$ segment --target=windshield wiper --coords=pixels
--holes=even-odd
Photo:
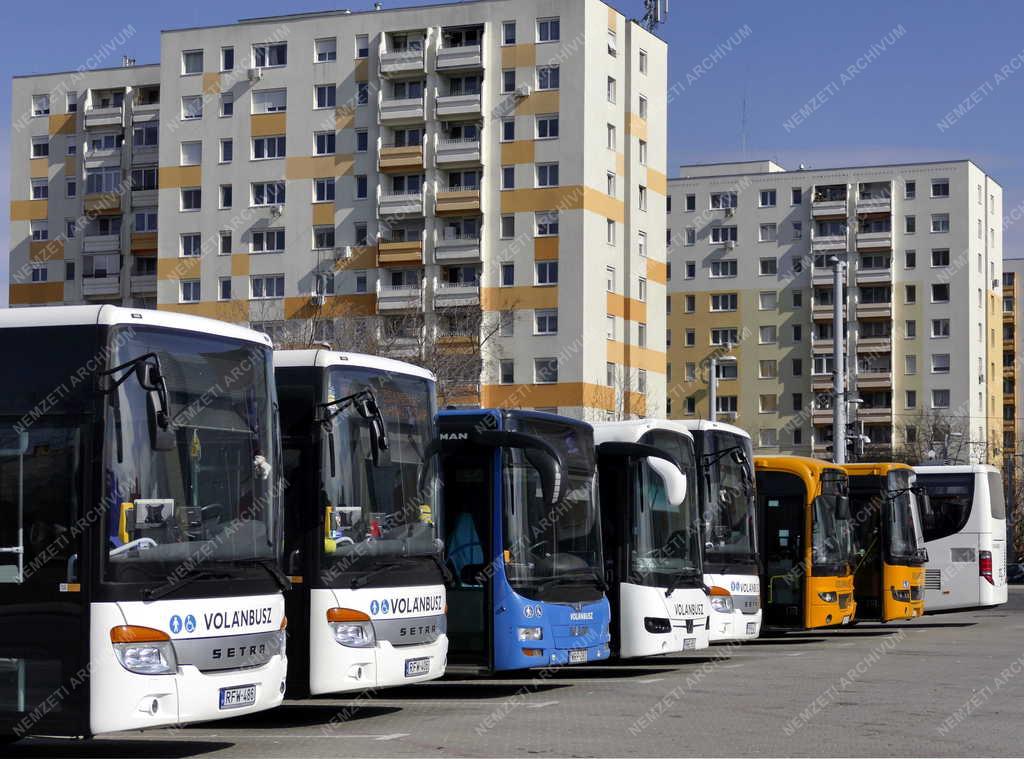
[[[703,573],[694,568],[687,567],[681,570],[675,574],[665,590],[665,597],[671,596],[672,592],[679,587],[685,577],[699,577],[703,578]],[[703,585],[703,579],[700,584]]]
[[[240,566],[258,566],[264,568],[274,579],[282,591],[287,591],[292,589],[292,584],[290,580],[281,570],[275,560],[271,559],[252,559],[236,562]]]
[[[147,602],[159,600],[179,589],[183,588],[199,580],[232,578],[231,574],[224,572],[216,572],[204,569],[193,568],[182,578],[168,581],[154,588],[147,588],[142,590],[142,600]]]
[[[396,561],[390,561],[375,567],[362,573],[354,578],[350,584],[351,589],[355,590],[368,584],[371,578],[387,570],[396,568],[402,565]]]
[[[445,561],[436,553],[431,553],[427,555],[435,564],[442,574],[443,582],[446,587],[450,587],[454,584],[455,578]]]
[[[579,571],[553,576],[539,583],[537,587],[537,593],[541,592],[551,585],[563,582],[584,579],[592,579],[596,581],[598,587],[604,592],[608,591],[609,587],[604,577],[596,568],[591,567],[586,570]]]

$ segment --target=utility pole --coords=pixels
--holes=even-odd
[[[843,274],[844,264],[836,255],[830,259],[833,266],[833,360],[834,365],[833,380],[833,461],[837,464],[846,464],[846,401],[843,353],[844,336],[843,331],[843,308],[844,304],[843,291],[844,278]]]
[[[709,364],[709,394],[708,392],[709,404],[708,419],[711,421],[716,421],[717,387],[717,358],[713,355]]]

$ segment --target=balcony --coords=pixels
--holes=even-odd
[[[886,214],[891,213],[892,207],[891,197],[872,197],[864,198],[858,197],[856,204],[856,212],[858,215],[869,214]]]
[[[421,73],[425,71],[425,53],[423,49],[413,49],[385,52],[382,38],[379,56],[379,72],[382,77],[414,73]]]
[[[85,152],[84,157],[84,164],[86,168],[117,167],[121,167],[123,151],[121,146],[117,147],[90,149]],[[154,150],[153,154],[155,162],[156,153]]]
[[[857,420],[868,423],[886,423],[891,422],[892,416],[892,407],[866,407],[862,405],[857,409]]]
[[[480,298],[479,282],[453,282],[437,281],[434,288],[434,308],[442,308],[479,305]]]
[[[435,165],[439,167],[451,167],[469,165],[479,165],[481,161],[481,144],[479,139],[456,139],[436,138],[434,151]]]
[[[847,236],[843,233],[842,235],[812,236],[812,252],[818,252],[839,251],[844,253],[847,249]]]
[[[834,345],[832,337],[824,338],[817,337],[812,330],[811,343],[812,351],[815,351],[831,353]]]
[[[383,97],[383,92],[378,92],[378,124],[399,124],[423,122],[425,118],[425,100],[423,96],[414,98],[388,99]]]
[[[116,106],[103,108],[91,107],[85,110],[84,124],[87,129],[92,128],[118,126],[123,128],[125,126],[124,119],[124,110],[123,106]]]
[[[833,376],[831,372],[823,373],[813,374],[811,380],[812,390],[816,392],[823,391],[830,391],[833,386]]]
[[[439,95],[435,89],[435,117],[440,120],[454,118],[479,116],[482,111],[482,97],[480,92],[453,92],[447,95]]]
[[[858,303],[856,309],[856,314],[857,318],[879,319],[892,319],[892,302],[885,303]]]
[[[378,185],[378,217],[383,218],[391,216],[423,216],[425,204],[425,189],[415,193],[399,192],[391,192],[381,191]]]
[[[816,320],[827,319],[831,319],[833,315],[833,305],[830,303],[826,305],[815,302],[812,306],[812,318]],[[845,316],[846,309],[844,305],[843,311]]]
[[[832,285],[834,281],[832,268],[813,266],[811,276],[812,284],[819,285]]]
[[[857,372],[857,387],[865,389],[886,389],[892,386],[892,374],[891,367],[882,367],[880,368],[859,368]]]
[[[106,297],[115,296],[120,294],[120,278],[119,274],[112,274],[103,276],[83,277],[82,282],[82,293],[84,297]]]
[[[102,192],[98,193],[92,193],[84,195],[83,206],[85,211],[96,214],[117,214],[121,212],[121,195],[117,192]]]
[[[833,417],[833,410],[830,408],[822,409],[818,408],[814,408],[811,413],[812,417],[812,423],[817,424],[831,424]]]
[[[436,55],[436,70],[445,71],[471,69],[479,69],[483,67],[482,50],[482,45],[466,45],[454,47],[443,47],[438,49]]]
[[[399,265],[411,265],[420,266],[425,262],[423,254],[424,246],[422,239],[417,239],[405,241],[394,241],[382,239],[377,245],[377,267],[385,267]]]
[[[446,187],[435,191],[435,213],[439,215],[473,213],[479,212],[481,192],[479,188]]]
[[[891,249],[892,245],[892,230],[880,232],[858,232],[856,239],[856,245],[858,250]]]
[[[892,270],[888,268],[881,269],[879,268],[872,268],[870,269],[858,269],[856,272],[856,282],[859,284],[887,284],[893,282]]]
[[[418,172],[425,168],[424,161],[424,153],[422,144],[408,146],[389,146],[381,145],[378,150],[378,170],[383,172],[394,171],[409,171]]]
[[[377,287],[377,303],[378,311],[403,310],[422,310],[423,304],[423,282],[410,285],[395,285],[383,283],[378,280]]]
[[[133,165],[158,164],[159,149],[157,145],[133,145],[131,151],[131,161]]]
[[[119,252],[121,248],[121,234],[94,235],[87,235],[83,237],[82,248],[83,253],[108,253]]]
[[[152,189],[150,190],[133,190],[131,193],[131,203],[134,208],[155,207],[158,205],[158,189]]]
[[[134,124],[149,122],[159,120],[160,107],[160,103],[150,103],[142,104],[136,103],[132,109],[132,119]]]
[[[478,235],[468,236],[449,233],[437,235],[434,245],[434,258],[436,262],[479,260],[481,255],[481,241]]]
[[[131,291],[131,295],[138,295],[155,294],[157,289],[156,278],[156,274],[150,275],[132,275],[130,283]]]
[[[892,351],[892,341],[891,336],[879,336],[877,337],[859,337],[857,341],[857,349],[858,353],[887,353]]]

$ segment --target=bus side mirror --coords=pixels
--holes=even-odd
[[[544,451],[526,448],[524,454],[530,464],[540,473],[542,491],[545,504],[558,505],[562,500],[564,495],[563,490],[565,481],[557,461]]]
[[[541,438],[522,432],[502,430],[486,430],[473,433],[466,442],[470,444],[480,444],[500,448],[520,448],[529,463],[540,473],[543,496],[546,503],[557,506],[564,498],[568,475],[564,464],[556,449]]]
[[[835,514],[837,519],[849,521],[851,519],[850,504],[849,496],[843,495],[837,496]]]
[[[173,450],[177,441],[174,431],[170,429],[170,424],[166,383],[158,362],[147,361],[141,361],[135,365],[136,376],[140,386],[147,392],[147,419],[152,450],[162,451]]]
[[[647,457],[646,462],[663,481],[666,489],[666,498],[671,506],[678,507],[685,500],[688,484],[686,475],[680,471],[678,467],[663,458]]]
[[[389,448],[389,442],[382,414],[376,401],[372,394],[367,393],[358,399],[355,404],[357,411],[362,418],[370,423],[371,441],[375,466],[379,466],[380,452]]]

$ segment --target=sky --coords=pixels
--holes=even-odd
[[[1020,147],[1024,109],[1024,5],[1018,0],[989,0],[983,4],[956,0],[861,0],[857,3],[799,2],[687,2],[672,0],[666,21],[657,32],[669,43],[668,174],[676,177],[680,164],[771,158],[792,169],[803,163],[809,168],[970,158],[1004,187],[1005,252],[1008,257],[1024,257],[1024,222],[1012,223],[1024,210],[1024,154]],[[87,3],[56,0],[46,13],[17,12],[5,14],[6,42],[0,54],[0,74],[7,82],[15,75],[77,69],[128,25],[133,31],[123,51],[141,64],[158,61],[160,30],[232,22],[241,18],[348,7],[356,11],[372,8],[372,0],[353,0],[339,5],[328,0],[176,0],[172,3],[141,3],[136,0],[91,0]],[[9,202],[10,85],[0,91],[0,208]],[[642,0],[615,0],[611,3],[629,18],[642,16]],[[8,213],[0,213],[0,240],[8,241]],[[427,4],[419,0],[385,1],[385,7]],[[0,256],[0,282],[7,282],[7,256]],[[0,288],[0,305],[6,304],[7,288]]]

